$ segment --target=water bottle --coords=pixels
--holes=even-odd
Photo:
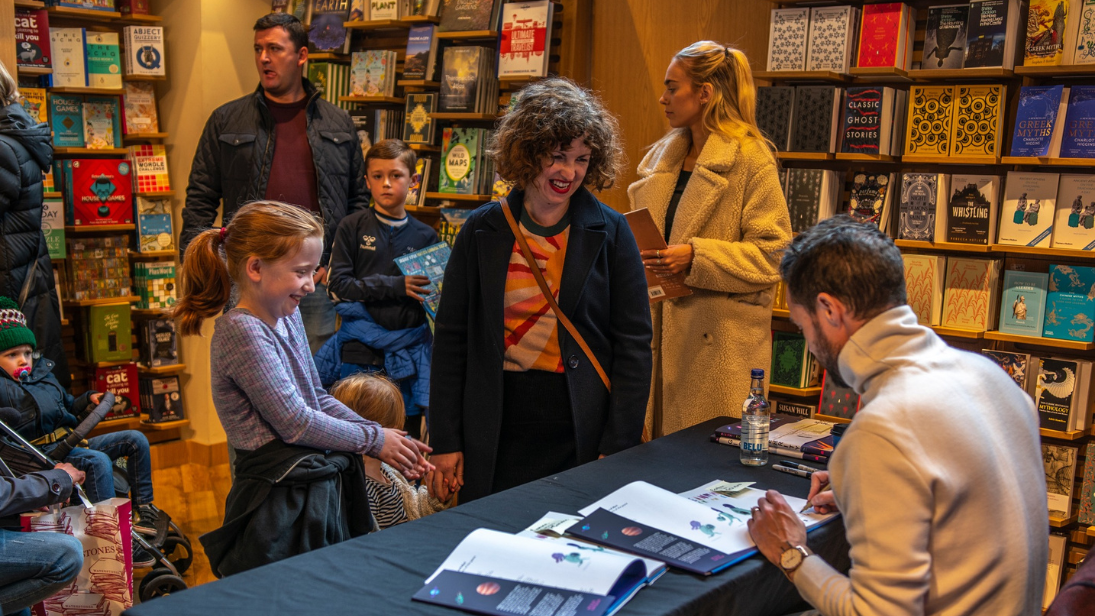
[[[750,393],[742,405],[740,460],[743,465],[754,466],[764,466],[768,460],[768,446],[770,419],[770,405],[764,396],[764,369],[751,369],[751,378]]]

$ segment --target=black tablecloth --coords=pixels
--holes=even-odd
[[[805,499],[809,488],[808,480],[771,470],[772,457],[768,466],[757,468],[740,465],[739,449],[709,442],[708,438],[715,428],[731,421],[723,417],[578,468],[411,522],[139,605],[125,613],[132,616],[234,614],[381,614],[387,616],[422,614],[451,616],[455,610],[411,601],[411,597],[469,531],[482,527],[509,532],[521,531],[548,511],[572,513],[634,480],[642,480],[678,493],[714,480],[755,481],[758,488],[773,488]],[[672,570],[638,594],[619,612],[623,615],[780,615],[809,608],[778,569],[757,555],[707,578]],[[809,533],[809,547],[845,573],[849,566],[843,526],[839,519]]]

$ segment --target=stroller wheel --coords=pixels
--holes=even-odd
[[[161,549],[164,555],[176,568],[179,574],[183,576],[193,562],[193,552],[190,542],[184,537],[169,534],[166,538]]]
[[[188,589],[185,581],[180,577],[171,574],[167,569],[161,568],[156,568],[141,581],[139,588],[139,596],[142,602],[146,602],[158,597],[170,595],[174,592],[178,592]]]

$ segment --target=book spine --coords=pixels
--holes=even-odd
[[[828,463],[830,457],[826,456],[817,455],[780,447],[773,446],[769,444],[769,453],[800,459],[822,463]],[[740,447],[740,438],[734,438],[712,435],[711,440],[718,443],[735,447]]]

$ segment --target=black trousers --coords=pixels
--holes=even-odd
[[[538,370],[531,370],[526,372],[504,372],[503,385],[503,415],[491,493],[495,493],[573,468],[577,465],[575,426],[567,388],[566,375]]]

